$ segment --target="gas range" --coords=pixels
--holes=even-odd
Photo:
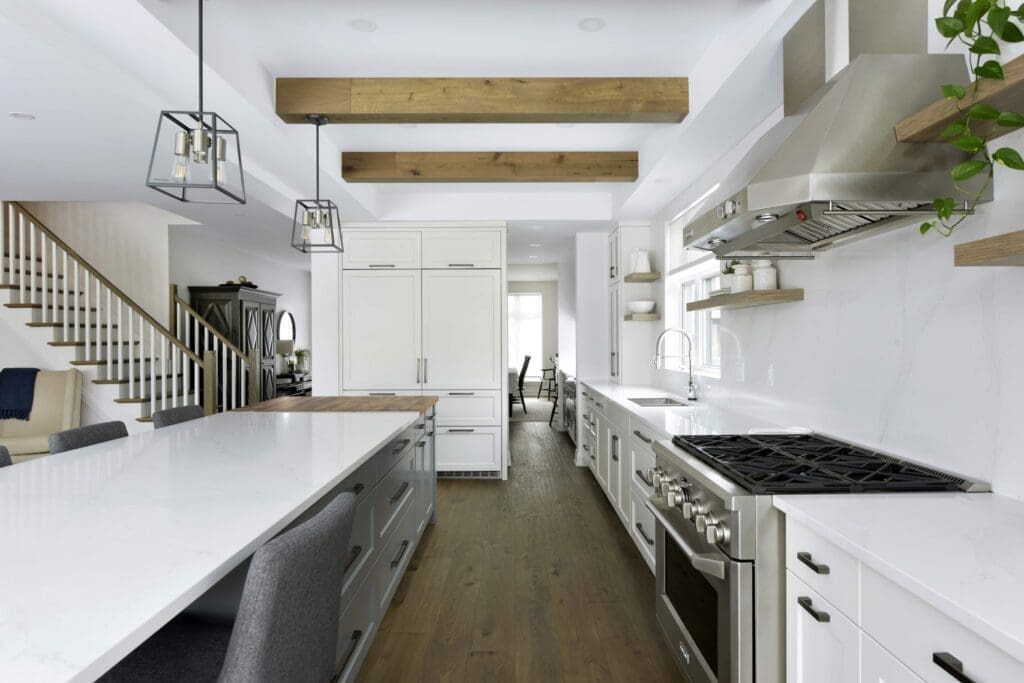
[[[655,444],[656,466],[647,473],[656,491],[646,504],[656,518],[658,620],[684,674],[693,683],[747,683],[784,680],[784,517],[771,503],[773,494],[855,493],[976,492],[989,490],[987,485],[819,434],[772,434],[678,436]]]

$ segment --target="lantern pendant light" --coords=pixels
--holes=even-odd
[[[344,253],[344,248],[341,234],[339,208],[332,200],[320,198],[320,127],[328,121],[324,116],[312,114],[305,117],[315,126],[316,150],[315,155],[316,199],[300,199],[296,200],[291,237],[291,246],[304,253],[320,253],[325,252]]]
[[[238,131],[214,112],[204,111],[203,90],[203,0],[198,0],[198,111],[161,111],[149,166],[146,185],[180,201],[192,203],[246,203],[246,199]]]

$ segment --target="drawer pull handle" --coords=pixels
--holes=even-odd
[[[449,262],[448,267],[463,267],[470,268],[474,267],[475,264],[471,263],[450,263]]]
[[[650,481],[640,469],[635,470],[635,472],[638,477],[643,481],[646,486],[653,489],[653,482]]]
[[[653,440],[645,436],[638,430],[634,430],[633,434],[639,438],[642,441],[648,444],[651,444]]]
[[[583,449],[588,452],[591,450],[587,444],[583,444]]]
[[[828,565],[814,562],[810,553],[806,552],[797,552],[797,559],[808,567],[817,574],[822,575],[830,575],[830,568]]]
[[[476,392],[449,392],[448,395],[451,396],[474,396]]]
[[[619,460],[619,456],[613,453],[612,456],[613,461],[618,462]]]
[[[798,597],[798,604],[818,622],[825,623],[830,622],[830,615],[826,612],[820,610],[816,610],[813,606],[812,598],[806,597]]]
[[[595,404],[599,407],[603,408],[604,407],[602,403],[595,401]]]
[[[371,268],[394,268],[396,264],[369,264],[370,269]]]
[[[972,679],[963,672],[963,663],[949,652],[937,652],[933,653],[932,660],[938,667],[948,674],[954,679],[963,683],[975,683]]]
[[[361,545],[356,545],[352,547],[350,554],[350,558],[348,562],[345,567],[345,573],[347,573],[361,554],[363,549]]]
[[[356,630],[352,632],[351,640],[351,644],[339,671],[344,672],[353,656],[357,650],[358,646],[363,634],[361,630]]]
[[[451,428],[446,431],[449,433],[473,433],[475,430],[471,428],[459,429]]]
[[[585,391],[583,391],[582,394],[583,397],[588,397],[588,393]]]
[[[403,482],[396,492],[390,499],[390,503],[393,504],[400,500],[409,486],[409,482]]]
[[[392,569],[397,568],[400,564],[410,544],[410,542],[406,540],[403,540],[399,552],[395,559],[391,561],[390,565]]]
[[[647,536],[641,523],[636,523],[636,527],[642,537],[647,544],[652,546],[656,543],[654,540]]]
[[[361,483],[357,483],[352,489],[351,492],[357,496],[364,490],[365,486]]]
[[[369,392],[369,394],[367,395],[374,396],[394,396],[398,395],[394,392]]]
[[[392,456],[400,454],[408,445],[412,441],[408,437],[398,442],[397,441],[398,445],[392,450]]]

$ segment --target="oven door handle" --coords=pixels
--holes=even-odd
[[[644,503],[661,525],[683,551],[695,569],[709,576],[722,580],[726,579],[726,562],[713,553],[698,553],[691,548],[680,535],[676,533],[662,512],[649,499]]]

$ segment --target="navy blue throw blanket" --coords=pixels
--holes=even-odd
[[[33,403],[36,374],[40,371],[35,368],[7,368],[0,371],[0,419],[15,419],[28,420]]]

